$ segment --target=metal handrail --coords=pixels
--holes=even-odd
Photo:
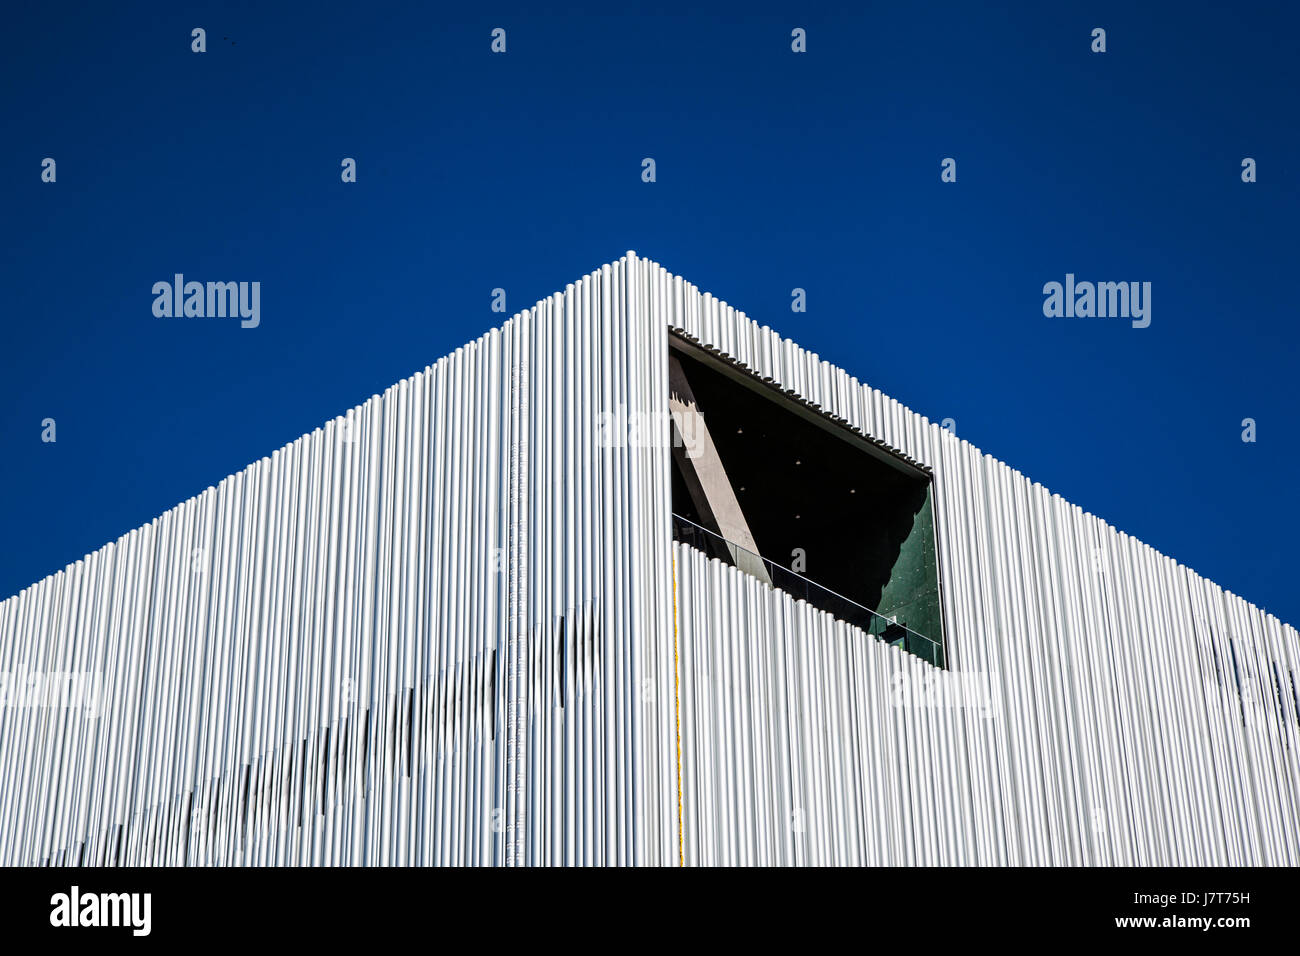
[[[813,600],[814,595],[832,598],[867,616],[868,624],[861,629],[888,643],[897,643],[905,650],[942,667],[942,644],[903,625],[792,570],[784,567],[676,513],[672,513],[674,539],[694,547],[708,555],[736,566],[733,551],[753,556],[767,568],[774,582],[779,578],[794,578],[804,586],[803,600],[857,627],[850,614],[838,613],[822,605],[834,602]],[[707,549],[690,540],[690,535],[703,535],[705,541],[719,543],[723,546]],[[916,640],[924,643],[930,653],[918,653],[915,647]],[[798,597],[797,593],[789,587],[773,583],[774,587]],[[875,630],[878,622],[881,629]]]

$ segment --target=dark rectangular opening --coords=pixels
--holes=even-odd
[[[929,474],[736,366],[677,337],[670,336],[670,386],[674,447],[672,504],[675,537],[921,657],[944,667],[942,616]]]

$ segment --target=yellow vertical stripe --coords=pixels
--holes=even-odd
[[[684,867],[682,784],[680,714],[679,669],[675,561],[675,553],[672,557],[673,577],[673,614],[674,636],[674,686],[677,766],[678,825],[679,865]]]

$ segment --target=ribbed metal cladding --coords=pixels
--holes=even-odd
[[[675,546],[680,659],[684,842],[687,863],[1196,865],[1300,863],[1300,765],[1297,758],[1298,631],[1109,525],[718,300],[689,288],[672,296],[668,323],[698,343],[932,471],[949,671],[937,670],[684,545]]]
[[[600,448],[600,409],[649,406],[666,376],[665,329],[630,320],[640,274],[624,261],[602,268],[423,371],[0,605],[0,670],[20,675],[73,672],[102,673],[104,706],[97,717],[69,707],[10,707],[0,713],[0,862],[8,864],[630,864],[676,856],[675,755],[660,731],[672,720],[669,506],[663,470],[642,447]]]
[[[332,422],[0,605],[0,669],[16,682],[36,674],[99,674],[99,708],[13,705],[0,710],[0,863],[97,865],[871,863],[1297,863],[1297,631],[1077,508],[669,272],[629,253]],[[668,329],[673,329],[932,471],[949,670],[940,671],[671,539],[670,455],[658,436],[609,424],[666,412]]]

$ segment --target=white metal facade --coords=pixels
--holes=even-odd
[[[1296,630],[1113,528],[653,263],[629,253],[353,410],[0,605],[0,670],[9,675],[9,705],[0,711],[0,864],[665,864],[690,863],[1295,864],[1300,856]],[[670,452],[642,433],[612,441],[608,415],[664,413],[670,327],[931,470],[949,670],[937,670],[670,538]],[[98,674],[98,711],[15,698],[33,674]]]

